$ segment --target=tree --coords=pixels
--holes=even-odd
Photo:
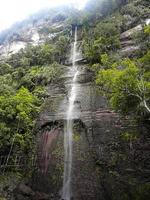
[[[144,28],[144,32],[146,35],[150,35],[150,25],[146,25]]]
[[[104,69],[99,71],[97,77],[96,82],[99,86],[100,91],[105,95],[108,97],[113,108],[118,111],[125,113],[132,113],[130,112],[137,113],[141,113],[146,112],[149,116],[150,114],[150,79],[146,79],[146,75],[135,62],[130,60],[131,59],[125,59],[118,64],[111,65],[113,66],[108,69]]]
[[[53,82],[59,79],[62,72],[60,65],[58,63],[54,63],[50,65],[40,66],[34,66],[27,70],[26,73],[21,79],[19,83],[19,86],[23,86],[27,87],[30,91],[32,91],[34,90],[36,86],[45,86],[51,82]]]
[[[1,64],[0,62],[0,75],[2,75],[7,74],[12,72],[12,66],[6,63],[2,62]]]
[[[86,36],[83,42],[83,48],[84,54],[87,59],[90,63],[94,63],[99,62],[100,55],[103,54],[107,53],[111,51],[115,51],[119,48],[120,48],[119,32],[117,28],[114,23],[104,22],[99,22],[96,27],[94,29],[92,34],[90,29]],[[90,37],[90,41],[89,39]]]
[[[25,49],[21,50],[17,53],[12,55],[8,60],[9,63],[14,67],[21,67],[32,66],[41,65],[52,64],[54,61],[56,52],[55,45],[49,44],[41,44],[43,45],[31,46],[33,45],[28,45]]]
[[[7,154],[14,139],[15,137],[15,142],[18,146],[19,144],[20,149],[28,149],[28,153],[32,148],[33,147],[29,146],[29,137],[31,141],[32,135],[32,129],[34,125],[36,116],[39,110],[39,100],[25,88],[23,87],[16,92],[17,93],[12,95],[10,94],[9,96],[7,95],[0,96],[0,140],[1,138],[0,146],[1,152],[5,152],[5,154]]]
[[[64,62],[66,58],[67,53],[69,44],[69,38],[65,36],[60,36],[58,39],[57,43],[56,41],[56,50],[58,58],[57,59],[59,58],[59,62],[61,63],[65,63]]]

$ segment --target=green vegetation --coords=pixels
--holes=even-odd
[[[114,51],[120,47],[119,34],[119,32],[115,26],[115,24],[108,22],[101,22],[96,25],[92,32],[90,29],[88,35],[85,29],[85,31],[83,45],[83,51],[86,58],[90,63],[94,63],[99,61],[100,57],[100,55],[106,53],[110,51]],[[89,36],[90,34],[90,38]]]
[[[61,76],[63,72],[62,64],[66,61],[70,52],[71,34],[71,28],[78,24],[78,39],[82,41],[81,46],[83,55],[86,59],[88,68],[93,72],[97,87],[102,95],[106,96],[112,109],[124,115],[129,115],[139,119],[150,120],[150,42],[150,26],[145,24],[145,19],[147,19],[149,11],[147,0],[90,0],[84,11],[79,11],[75,9],[65,10],[68,12],[57,12],[53,11],[47,14],[44,18],[44,25],[39,28],[38,33],[42,35],[43,43],[36,46],[29,45],[17,53],[12,55],[3,62],[0,62],[0,155],[11,155],[11,159],[15,160],[15,156],[31,156],[35,151],[35,142],[37,139],[37,133],[35,130],[35,126],[39,113],[43,110],[54,112],[58,111],[58,105],[57,101],[63,100],[63,96],[60,95],[59,99],[53,100],[48,99],[48,93],[47,89],[50,84],[61,83]],[[97,160],[96,165],[100,167],[99,173],[103,173],[102,164],[107,171],[111,167],[110,171],[112,176],[118,177],[114,183],[108,183],[111,185],[119,184],[118,180],[122,172],[114,167],[119,166],[121,168],[127,155],[120,154],[117,144],[114,144],[112,148],[116,149],[116,152],[111,154],[110,159],[110,166],[104,161]],[[139,47],[133,55],[131,51],[128,56],[122,54],[121,51],[124,47],[120,34],[138,25],[140,22],[142,25],[142,30],[132,35],[128,38],[130,44],[134,45]],[[131,194],[131,198],[127,197],[129,192],[120,198],[124,199],[141,199],[148,198],[149,184],[144,184],[134,188],[137,194]],[[131,149],[136,141],[140,140],[140,136],[135,132],[126,130],[119,139],[121,143],[129,144]],[[56,174],[51,174],[51,181],[59,187],[62,171],[62,165],[56,166]],[[64,26],[52,27],[48,25],[62,21]],[[80,140],[80,134],[75,133],[73,138],[76,143]],[[62,159],[61,151],[56,152]],[[4,38],[0,38],[0,42],[6,41]],[[110,143],[107,150],[111,152]],[[38,22],[38,16],[33,23]],[[129,162],[129,166],[124,166],[124,168],[131,167]],[[16,39],[21,36],[16,34]],[[59,144],[61,150],[63,144]],[[118,165],[121,159],[121,167]],[[80,160],[85,160],[82,156]],[[10,171],[13,171],[10,166]]]
[[[34,66],[30,68],[27,69],[25,75],[20,79],[19,84],[20,86],[24,85],[25,86],[29,89],[33,91],[34,90],[35,90],[37,86],[45,86],[50,83],[55,81],[58,80],[62,72],[62,71],[60,67],[62,67],[58,64],[56,63],[52,63],[54,64],[38,67],[40,66]]]
[[[16,93],[8,95],[0,96],[0,116],[1,120],[0,125],[0,131],[1,135],[0,136],[1,140],[0,147],[3,151],[8,152],[11,144],[15,136],[15,142],[19,151],[23,150],[29,152],[32,148],[30,139],[32,138],[31,131],[34,125],[34,121],[35,117],[38,112],[39,104],[38,105],[38,100],[34,95],[30,93],[28,89],[21,87]]]
[[[114,109],[122,112],[128,114],[132,112],[136,114],[142,114],[142,115],[146,113],[149,115],[150,113],[150,109],[149,105],[150,101],[150,87],[149,70],[146,70],[145,66],[143,64],[147,62],[147,58],[149,61],[149,51],[145,56],[137,60],[133,61],[129,59],[125,59],[112,65],[107,69],[103,69],[101,70],[97,73],[96,82],[99,86],[100,91],[102,91],[104,95],[106,95],[110,101],[111,104]]]
[[[44,66],[27,67],[23,68],[22,67],[14,68],[7,64],[2,63],[0,69],[2,75],[0,77],[0,92],[1,90],[0,99],[0,150],[2,155],[6,154],[7,156],[14,139],[14,144],[15,148],[12,150],[16,152],[20,151],[21,155],[29,153],[34,149],[32,140],[34,136],[33,128],[34,128],[37,116],[40,110],[40,107],[43,101],[46,96],[46,86],[50,83],[58,80],[62,72],[60,64],[55,63],[50,65]]]
[[[41,65],[39,66],[51,64],[54,62],[64,62],[68,45],[69,45],[69,40],[67,36],[60,36],[55,44],[51,43],[46,43],[42,45],[34,46],[29,45],[24,49],[20,50],[18,53],[14,54],[9,58],[8,63],[13,66],[16,67],[21,67],[32,66]]]
[[[52,10],[50,13],[42,14],[44,20],[49,20],[55,23],[62,21],[68,24],[64,30],[60,27],[52,28],[48,26],[44,26],[39,29],[39,33],[45,35],[45,37],[49,34],[55,34],[54,40],[47,39],[45,43],[35,46],[29,45],[24,49],[13,55],[4,62],[0,63],[0,149],[3,154],[8,154],[13,138],[15,138],[15,146],[23,152],[29,152],[32,148],[32,141],[34,133],[33,129],[40,109],[47,96],[46,88],[48,84],[59,81],[60,76],[63,72],[60,64],[65,63],[70,45],[70,24],[76,24],[82,27],[81,32],[83,54],[90,65],[90,69],[95,73],[95,79],[101,93],[107,97],[113,109],[126,114],[132,114],[144,117],[150,116],[150,90],[149,67],[150,60],[149,41],[150,28],[149,25],[144,25],[143,20],[148,16],[147,1],[140,0],[127,2],[126,0],[114,0],[100,1],[95,0],[88,3],[84,11],[80,11],[73,9],[64,8],[58,11]],[[139,18],[143,24],[143,31],[134,35],[134,42],[142,45],[136,58],[124,58],[118,53],[121,47],[120,34],[135,24]],[[34,22],[38,21],[38,16],[36,16]]]
[[[9,155],[10,152],[12,157],[15,154],[25,156],[31,155],[34,151],[35,147],[35,143],[34,141],[36,134],[34,130],[37,118],[39,113],[42,108],[43,104],[47,98],[47,86],[51,83],[58,82],[63,72],[61,64],[65,62],[68,51],[68,47],[70,44],[69,34],[67,28],[63,32],[60,28],[53,30],[49,27],[44,26],[39,32],[43,34],[56,34],[54,41],[47,39],[45,43],[35,46],[29,44],[26,48],[22,49],[17,53],[13,54],[8,58],[4,61],[0,62],[0,130],[0,155]],[[55,22],[62,20],[63,22],[66,18],[64,14],[59,15],[58,12],[52,11],[53,15],[49,19]]]
[[[126,1],[110,1],[109,3],[106,1],[96,1],[95,5],[91,0],[92,7],[86,8],[91,10],[91,15],[87,14],[86,23],[83,24],[83,53],[90,65],[89,67],[95,74],[95,80],[100,92],[107,97],[113,109],[124,114],[130,114],[144,118],[149,118],[150,114],[150,91],[149,66],[150,62],[149,39],[149,25],[145,25],[145,18],[148,17],[149,9],[147,6],[147,1],[143,1],[139,0],[135,1],[134,0],[127,3]],[[132,35],[129,40],[139,47],[135,52],[125,56],[119,52],[121,48],[121,41],[120,34],[125,31],[139,24],[138,20],[139,18],[143,28]],[[102,11],[103,5],[104,3],[106,8]]]
[[[34,129],[36,121],[42,105],[47,97],[47,85],[53,82],[58,82],[62,73],[63,73],[61,65],[55,61],[60,61],[60,57],[56,58],[58,53],[64,55],[62,52],[66,53],[68,41],[65,36],[61,36],[56,44],[52,44],[48,43],[34,47],[35,46],[28,46],[24,49],[13,55],[4,62],[0,62],[0,129],[0,155],[9,155],[10,152],[12,157],[15,153],[15,155],[28,156],[34,152],[35,146],[35,134]]]

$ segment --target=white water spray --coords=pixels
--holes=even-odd
[[[75,37],[73,46],[72,57],[72,68],[74,75],[72,82],[72,86],[69,97],[69,104],[67,112],[66,111],[67,117],[67,123],[65,132],[64,137],[64,147],[65,151],[64,160],[64,171],[63,186],[63,190],[62,199],[65,200],[70,200],[71,198],[71,178],[72,160],[72,147],[73,131],[73,127],[74,109],[74,103],[76,99],[77,93],[77,83],[76,85],[77,77],[79,72],[76,65],[77,49],[77,26],[75,29]]]

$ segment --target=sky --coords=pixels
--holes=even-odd
[[[82,9],[87,1],[88,0],[0,0],[0,31],[1,31],[8,28],[14,23],[18,21],[20,21],[24,19],[30,15],[33,14],[42,9],[47,8],[53,7],[65,4],[73,4],[79,8],[80,9]]]

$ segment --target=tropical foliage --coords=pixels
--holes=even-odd
[[[130,59],[125,59],[119,62],[115,63],[108,68],[99,70],[97,74],[96,81],[98,85],[101,92],[108,97],[113,108],[118,111],[128,114],[133,112],[137,114],[146,114],[150,115],[150,85],[149,70],[146,66],[146,63],[149,63],[150,59],[150,52],[148,52],[145,56],[141,58],[134,61]]]
[[[5,154],[8,155],[12,145],[14,145],[12,155],[15,150],[15,153],[21,153],[21,155],[30,153],[34,150],[33,146],[34,142],[33,140],[34,136],[34,130],[36,119],[40,110],[42,104],[47,96],[46,86],[50,83],[60,80],[60,76],[63,72],[60,65],[55,62],[51,65],[37,66],[26,66],[16,67],[16,65],[11,65],[7,63],[2,62],[0,65],[0,150],[1,154]]]

